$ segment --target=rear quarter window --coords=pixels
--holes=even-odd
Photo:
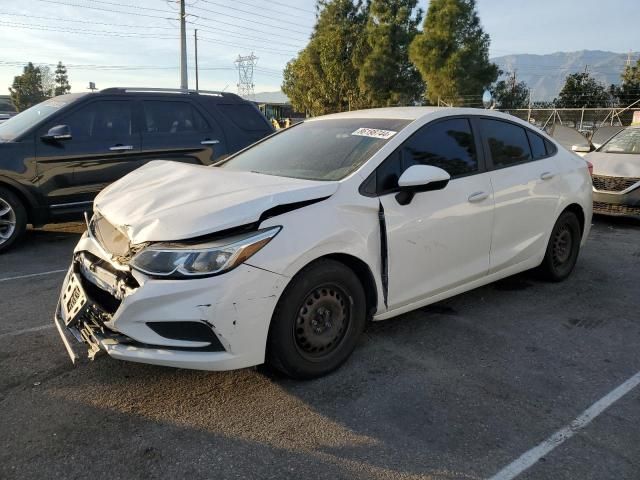
[[[243,130],[253,132],[265,132],[271,130],[269,126],[258,110],[251,105],[243,104],[218,104],[219,111],[236,126]]]

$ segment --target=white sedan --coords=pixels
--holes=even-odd
[[[553,139],[511,116],[492,111],[411,107],[360,111],[317,117],[275,134],[210,168],[156,160],[107,187],[96,199],[88,231],[79,239],[54,319],[72,360],[91,358],[101,350],[118,359],[169,366],[209,370],[237,369],[265,363],[295,378],[309,378],[325,374],[341,365],[355,348],[367,322],[390,318],[534,267],[554,282],[570,275],[591,226],[593,189],[586,161],[557,145]]]

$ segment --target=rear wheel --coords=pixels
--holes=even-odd
[[[581,239],[581,230],[579,221],[577,217],[573,212],[566,211],[561,214],[553,228],[546,251],[544,259],[540,267],[540,271],[544,278],[548,280],[558,282],[567,278],[571,273],[576,264],[579,252]]]
[[[26,229],[27,221],[26,211],[20,200],[10,191],[4,188],[0,187],[0,253],[8,249],[22,236]]]
[[[331,260],[320,260],[305,268],[295,276],[281,297],[274,313],[269,333],[267,348],[267,364],[293,378],[312,378],[326,374],[341,365],[353,351],[365,325],[366,305],[364,290],[357,276],[347,267],[339,262]]]

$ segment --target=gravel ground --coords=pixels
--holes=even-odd
[[[561,284],[542,283],[528,272],[370,327],[351,359],[338,371],[322,379],[302,383],[276,377],[261,368],[223,373],[196,372],[126,363],[103,357],[86,366],[73,368],[51,320],[63,276],[82,225],[66,224],[28,232],[25,244],[0,258],[0,478],[188,478],[467,479],[488,478],[579,416],[586,408],[640,371],[640,221],[598,218],[572,278]],[[633,389],[582,430],[542,458],[520,476],[526,479],[640,479],[640,387]]]

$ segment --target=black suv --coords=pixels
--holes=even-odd
[[[272,133],[272,126],[253,104],[232,93],[176,90],[110,88],[99,92],[62,95],[45,101],[0,124],[0,253],[15,242],[25,230],[28,223],[38,226],[48,223],[77,219],[85,210],[90,210],[93,199],[105,186],[151,160],[160,159],[208,165]]]

